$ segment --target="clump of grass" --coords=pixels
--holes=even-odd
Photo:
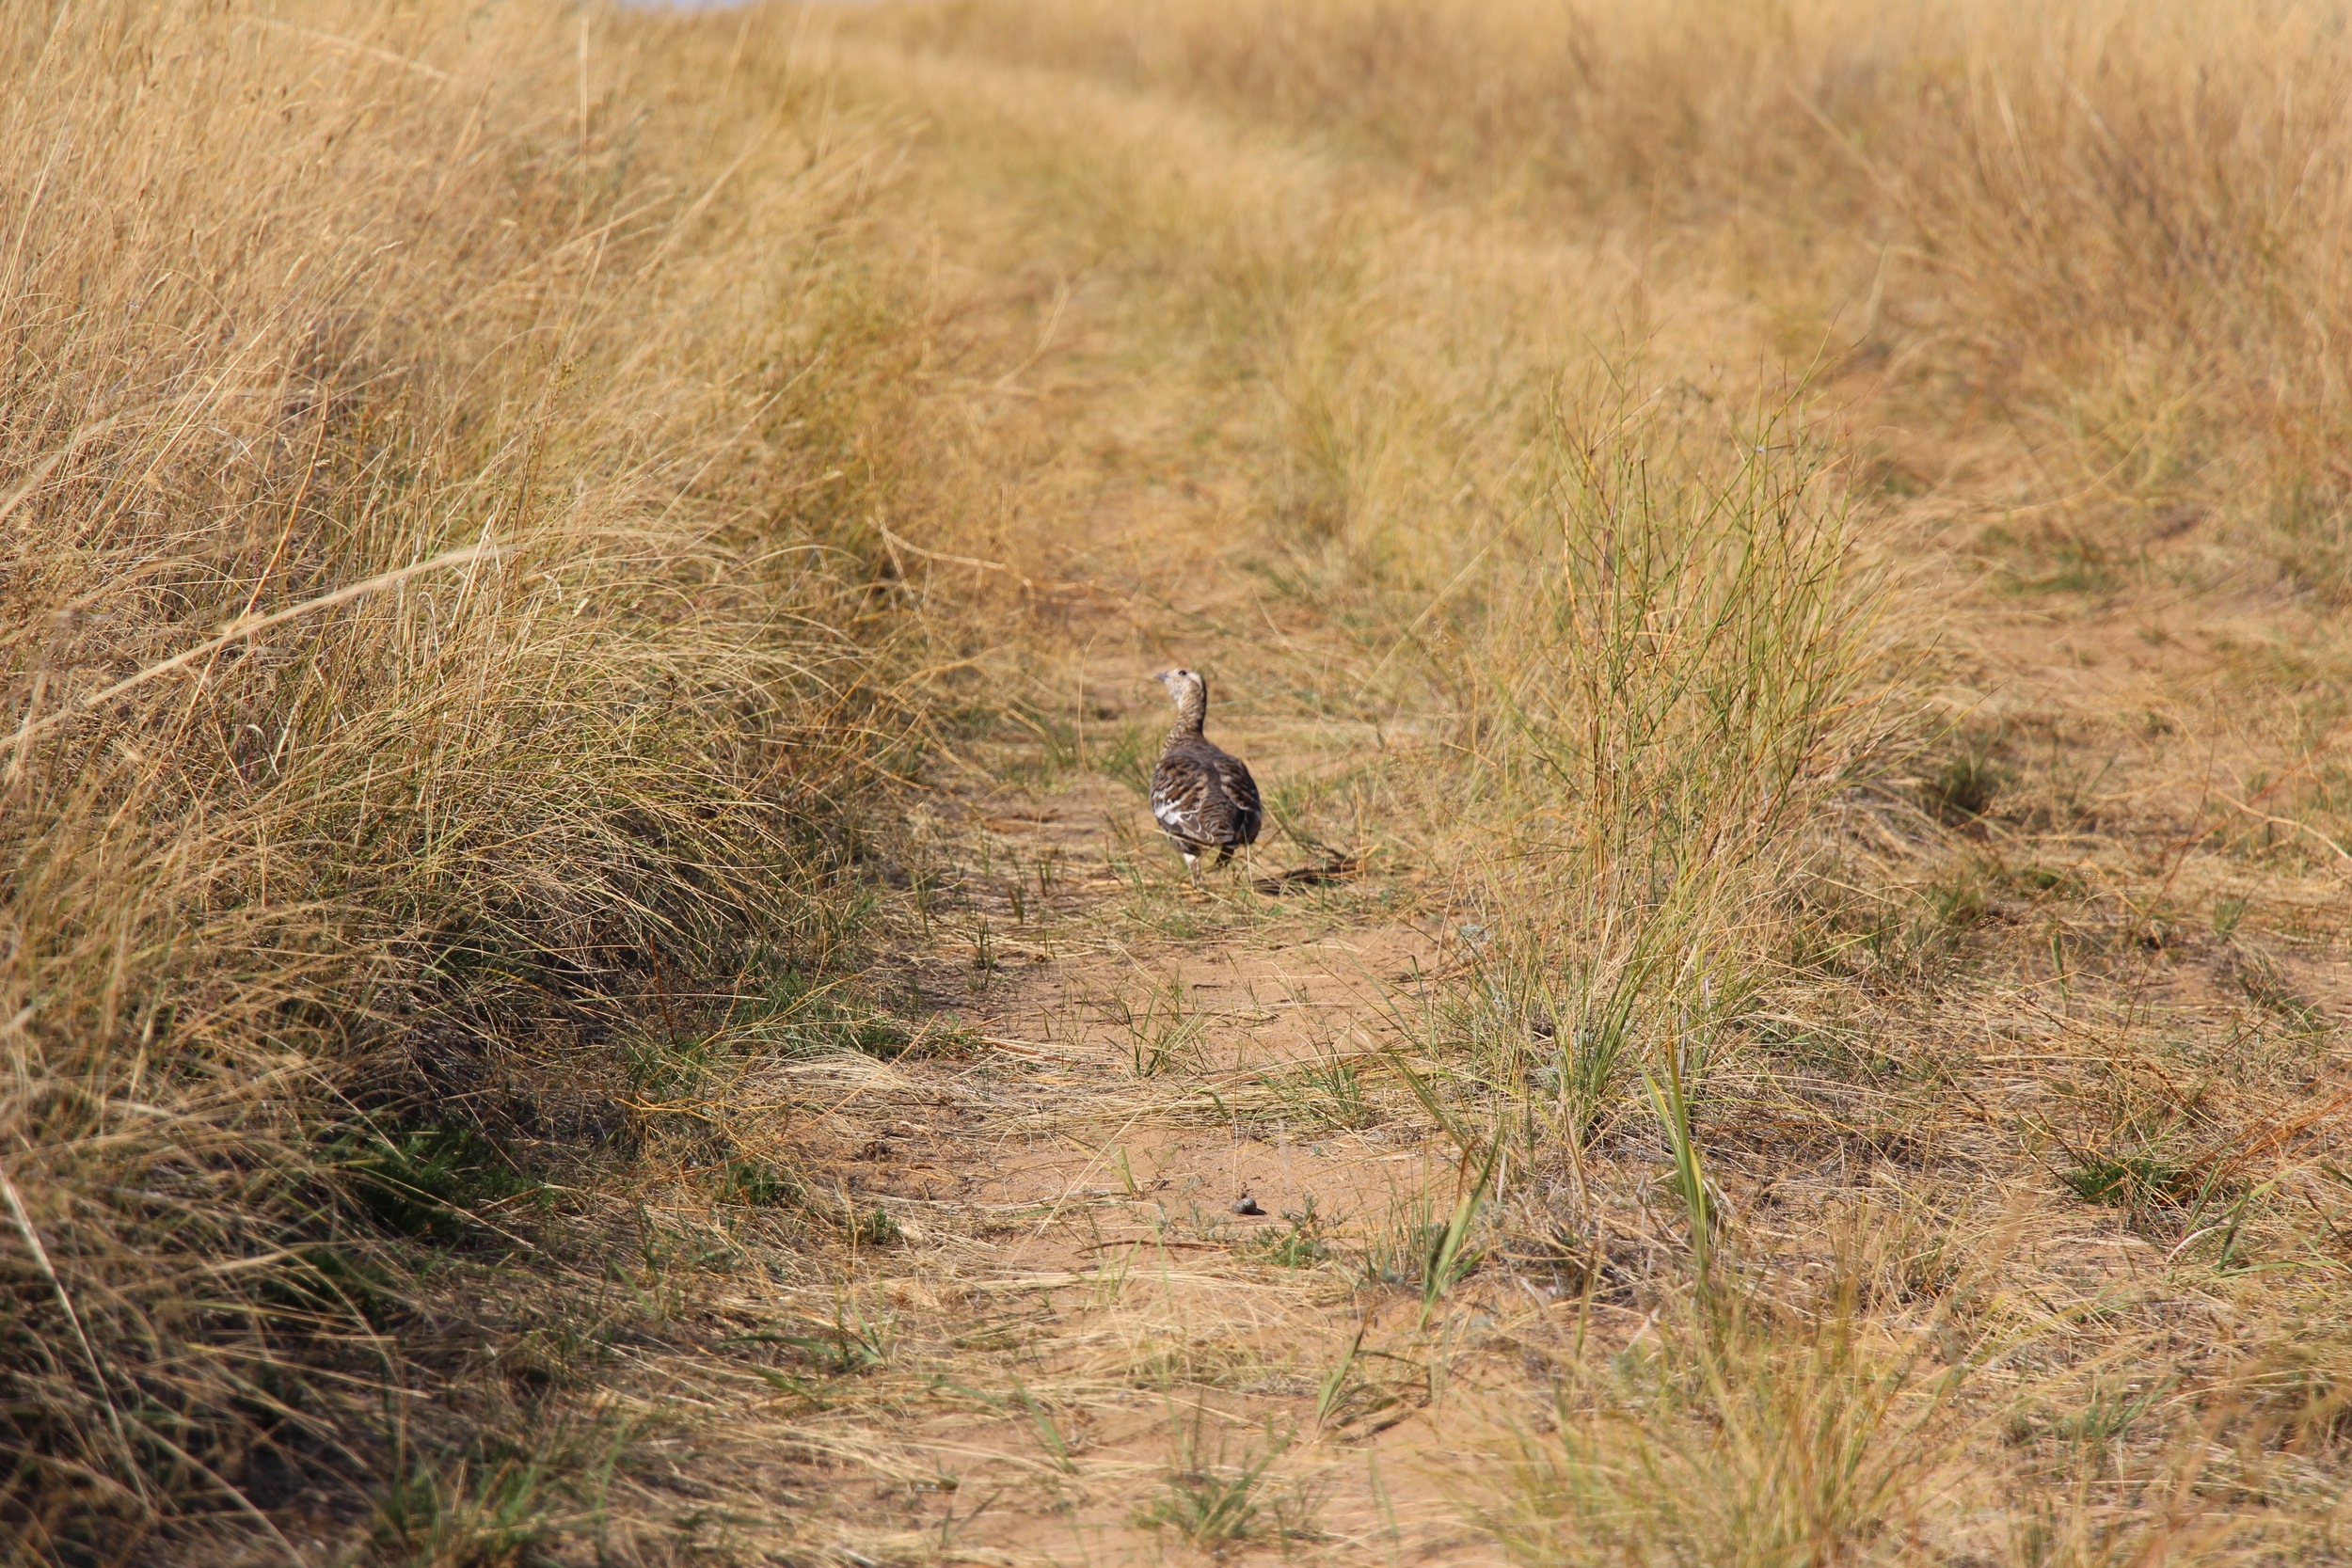
[[[520,1169],[477,1128],[464,1123],[429,1122],[387,1130],[370,1126],[338,1138],[326,1156],[326,1164],[371,1220],[394,1235],[444,1243],[483,1227],[493,1209],[514,1209],[520,1200],[545,1200],[545,1185]]]
[[[1187,1008],[1181,975],[1171,974],[1165,983],[1153,983],[1146,990],[1140,1010],[1123,997],[1113,996],[1104,1004],[1124,1037],[1126,1053],[1136,1075],[1150,1078],[1199,1063],[1206,1020]]]
[[[1325,1227],[1314,1198],[1311,1194],[1295,1214],[1285,1214],[1286,1228],[1263,1232],[1254,1241],[1260,1257],[1275,1266],[1293,1270],[1317,1267],[1333,1257],[1333,1249],[1324,1235]]]
[[[1284,1117],[1308,1126],[1344,1131],[1364,1129],[1383,1120],[1383,1112],[1369,1095],[1363,1074],[1354,1062],[1338,1058],[1323,1061],[1312,1061],[1283,1071],[1262,1074],[1260,1081],[1272,1092]]]
[[[1256,1491],[1276,1455],[1269,1453],[1240,1466],[1181,1469],[1167,1476],[1162,1496],[1136,1514],[1136,1523],[1143,1528],[1169,1530],[1196,1548],[1218,1557],[1263,1532],[1264,1510]]]
[[[776,965],[768,979],[730,1000],[723,1027],[733,1050],[763,1049],[779,1054],[804,1055],[849,1051],[890,1060],[907,1050],[914,1037],[904,1022],[857,996],[845,976],[816,974],[788,964]]]
[[[740,1156],[726,1163],[722,1171],[719,1185],[720,1196],[725,1200],[766,1209],[798,1204],[803,1196],[803,1186],[792,1174],[765,1160]]]
[[[1706,1174],[1704,1157],[1692,1118],[1690,1102],[1681,1068],[1670,1053],[1664,1073],[1645,1080],[1674,1167],[1670,1186],[1683,1206],[1688,1225],[1688,1242],[1694,1267],[1703,1277],[1708,1271],[1720,1212]]]
[[[409,1449],[395,1454],[390,1480],[375,1499],[371,1544],[381,1561],[427,1568],[485,1568],[529,1561],[538,1549],[578,1523],[599,1514],[617,1465],[642,1433],[630,1424],[608,1419],[579,1424],[559,1423],[519,1433],[483,1433],[452,1457],[440,1458]]]
[[[890,1362],[895,1337],[890,1323],[856,1312],[846,1302],[837,1308],[830,1324],[813,1325],[810,1333],[765,1333],[752,1337],[754,1342],[772,1345],[792,1353],[800,1360],[825,1375],[834,1377],[862,1375],[883,1368]]]
[[[1281,1545],[1312,1538],[1311,1502],[1295,1490],[1275,1487],[1268,1474],[1289,1446],[1283,1439],[1248,1445],[1237,1460],[1226,1457],[1223,1441],[1211,1445],[1204,1430],[1208,1413],[1196,1409],[1190,1420],[1171,1416],[1178,1458],[1164,1477],[1162,1493],[1135,1515],[1135,1524],[1141,1528],[1168,1531],[1198,1550],[1219,1560],[1254,1542],[1271,1536]]]
[[[1159,737],[1143,724],[1129,723],[1112,732],[1107,739],[1097,738],[1089,761],[1097,771],[1126,787],[1138,797],[1148,796],[1150,777],[1158,756]]]
[[[1013,779],[1048,784],[1081,766],[1084,744],[1079,726],[1064,716],[1025,702],[1015,702],[1003,716],[1034,736],[1037,744],[1007,775]]]
[[[2261,953],[2249,950],[2233,953],[2224,969],[2229,981],[2249,1001],[2299,1034],[2319,1035],[2329,1027],[2326,1014],[2291,985],[2275,961]]]
[[[1995,759],[1988,748],[1971,743],[1941,762],[1920,785],[1921,797],[1931,812],[1947,822],[1963,824],[1983,816],[2010,779],[2010,770]]]
[[[792,1170],[769,1159],[740,1153],[721,1164],[714,1185],[719,1201],[755,1208],[795,1210],[813,1217],[850,1243],[868,1247],[891,1247],[904,1240],[901,1228],[886,1210],[879,1206],[860,1207],[845,1194],[829,1199]]]
[[[2176,1161],[2150,1151],[2111,1152],[2090,1149],[2076,1151],[2060,1176],[2061,1183],[2077,1197],[2089,1203],[2138,1211],[2154,1206],[2180,1208],[2195,1200],[2205,1184],[2197,1172]]]
[[[1657,1340],[1622,1351],[1602,1369],[1561,1386],[1552,1434],[1521,1436],[1500,1481],[1480,1486],[1482,1514],[1514,1561],[1534,1563],[1590,1559],[1765,1565],[1860,1560],[1883,1544],[1898,1542],[1925,1511],[1935,1478],[1967,1431],[1954,1405],[1967,1365],[1939,1368],[1929,1343],[1881,1342],[1850,1296],[1838,1295],[1796,1320],[1738,1287],[1705,1291],[1676,1304]]]
[[[713,1077],[736,1062],[729,1041],[723,1034],[713,1033],[681,1036],[651,1033],[622,1044],[620,1051],[625,1080],[632,1092],[649,1101],[670,1102],[704,1098]]]
[[[0,19],[0,187],[11,191],[9,262],[0,273],[0,508],[14,548],[1,582],[0,988],[9,1251],[0,1385],[0,1526],[40,1554],[110,1560],[160,1528],[269,1531],[244,1481],[286,1462],[344,1492],[385,1461],[377,1416],[411,1363],[372,1351],[372,1311],[316,1260],[451,1238],[530,1190],[494,1150],[501,1122],[585,1129],[572,1110],[670,990],[714,976],[726,951],[763,942],[830,954],[829,883],[852,865],[871,762],[909,749],[870,651],[894,609],[870,594],[848,518],[876,462],[850,463],[894,328],[833,276],[826,231],[850,210],[856,146],[805,155],[813,102],[671,101],[658,84],[724,59],[726,44],[675,28],[609,47],[596,22],[534,5],[486,12],[437,1],[398,15],[331,4],[293,24],[195,7],[103,4]],[[532,1072],[513,1047],[562,1029],[596,1061],[591,1073]],[[432,1118],[344,1134],[351,1104],[431,1107]],[[711,135],[767,115],[772,135]]]
[[[2062,1407],[2021,1412],[2012,1421],[2012,1433],[2026,1440],[2051,1439],[2067,1451],[2075,1467],[2095,1474],[2107,1471],[2111,1449],[2171,1391],[2161,1379],[2140,1386],[2107,1376],[2095,1375]]]
[[[1543,464],[1552,476],[1518,559],[1536,563],[1491,582],[1475,641],[1465,628],[1456,645],[1481,698],[1465,718],[1487,772],[1475,818],[1489,838],[1487,906],[1509,912],[1509,931],[1473,967],[1502,1006],[1505,1048],[1486,1066],[1494,1080],[1529,1086],[1517,1095],[1537,1125],[1581,1147],[1619,1110],[1629,1077],[1688,1043],[1714,1038],[1750,1003],[1770,969],[1772,937],[1794,914],[1786,895],[1831,797],[1870,764],[1894,727],[1882,614],[1884,586],[1851,562],[1850,499],[1794,400],[1734,421],[1730,452],[1700,445],[1701,412],[1661,393],[1607,420],[1555,429]]]
[[[1408,1291],[1421,1297],[1426,1313],[1444,1295],[1482,1267],[1486,1258],[1472,1232],[1486,1187],[1483,1180],[1475,1193],[1467,1193],[1452,1212],[1441,1212],[1427,1192],[1400,1197],[1362,1226],[1359,1239],[1343,1264],[1360,1288]]]
[[[390,1561],[419,1564],[499,1564],[517,1561],[554,1532],[546,1466],[531,1458],[509,1456],[481,1466],[463,1460],[444,1469],[420,1465],[399,1474],[378,1500],[375,1544]]]

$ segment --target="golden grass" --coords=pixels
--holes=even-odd
[[[1291,129],[1454,200],[1607,234],[1636,260],[1687,279],[1692,258],[1778,314],[1779,350],[1802,369],[1826,356],[1887,376],[1909,417],[1976,424],[2001,414],[2041,461],[2042,500],[2133,516],[2185,503],[2262,524],[2284,515],[2324,530],[2334,506],[2328,473],[2345,393],[2333,360],[2345,223],[2347,44],[2330,10],[2302,4],[1876,7],[1826,0],[1756,9],[1712,4],[1542,6],[1486,0],[1419,8],[1345,0],[1123,6],[1060,0],[1014,8],[971,4],[899,8],[896,31],[914,47],[1040,63],[1210,102]]]
[[[0,444],[11,742],[7,772],[5,1517],[24,1560],[248,1544],[302,1557],[465,1564],[857,1551],[868,1560],[1502,1550],[1525,1562],[2246,1562],[2339,1551],[2347,1462],[2339,905],[2352,800],[2343,777],[2345,153],[2352,48],[2323,7],[1592,4],[1027,0],[666,18],[446,5],[276,19],[197,8],[12,19],[0,74],[0,314],[12,347]],[[1158,715],[1125,683],[1176,656],[1212,671],[1217,732],[1259,765],[1276,811],[1259,874],[1304,862],[1339,880],[1180,889],[1135,817]],[[1327,1201],[1252,1229],[1220,1188],[1304,1169]]]
[[[6,1130],[10,1292],[5,1515],[24,1554],[106,1552],[184,1507],[261,1517],[250,1477],[292,1497],[309,1476],[370,1470],[384,1393],[413,1381],[369,1293],[405,1294],[348,1223],[341,1163],[412,1124],[561,1125],[567,1085],[510,1066],[518,1041],[545,1067],[597,1045],[648,987],[689,979],[763,942],[793,946],[862,831],[843,794],[907,747],[878,731],[880,611],[847,531],[878,478],[864,429],[898,341],[834,252],[869,176],[871,140],[797,93],[728,102],[720,48],[648,60],[592,18],[342,7],[290,21],[237,9],[96,6],[10,18],[0,182],[10,194],[0,309],[10,348],[0,451],[11,720],[4,784]],[[693,72],[718,90],[670,105],[662,84]]]

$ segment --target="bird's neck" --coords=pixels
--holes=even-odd
[[[1169,730],[1169,745],[1175,745],[1181,740],[1200,740],[1200,727],[1209,715],[1209,689],[1197,682],[1186,682],[1176,688],[1176,729]]]

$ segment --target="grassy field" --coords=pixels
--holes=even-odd
[[[2319,3],[1722,0],[978,0],[695,13],[338,0],[295,10],[91,0],[0,13],[0,1535],[8,1563],[1040,1563],[1289,1558],[1335,1563],[2230,1565],[2352,1559],[2352,968],[2341,919],[2351,852],[2352,33]],[[1142,805],[1174,662],[1208,672],[1212,736],[1252,762],[1270,805],[1258,849],[1194,889]]]

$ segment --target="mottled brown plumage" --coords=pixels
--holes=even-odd
[[[1215,851],[1216,866],[1224,864],[1237,848],[1255,842],[1263,817],[1257,785],[1245,764],[1207,740],[1203,733],[1207,701],[1205,680],[1196,672],[1179,667],[1155,676],[1168,690],[1178,710],[1178,724],[1168,734],[1151,782],[1150,801],[1155,820],[1196,872],[1200,856]]]

